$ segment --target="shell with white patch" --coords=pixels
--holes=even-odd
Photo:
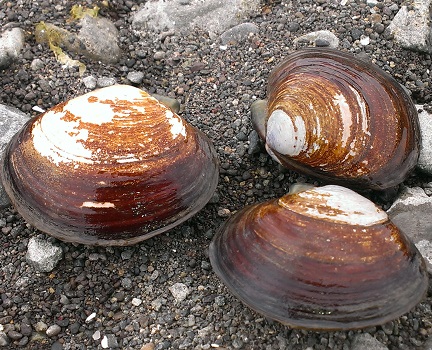
[[[209,257],[214,270],[230,291],[249,307],[268,318],[276,320],[291,327],[319,330],[355,329],[384,324],[408,312],[423,299],[428,287],[428,277],[424,260],[413,243],[388,218],[386,213],[372,202],[351,190],[336,184],[313,188],[302,188],[297,192],[290,193],[280,198],[249,206],[237,212],[216,233],[210,246]]]
[[[260,108],[252,107],[252,123],[266,144],[266,148],[271,150],[270,155],[286,167],[332,182],[359,188],[383,189],[394,186],[404,181],[415,166],[419,155],[420,137],[418,118],[416,108],[408,95],[396,80],[373,64],[361,60],[350,54],[330,49],[311,48],[298,51],[288,56],[286,60],[274,69],[269,78],[267,96],[267,106],[260,102]]]
[[[212,143],[205,135],[146,92],[131,86],[116,85],[88,93],[56,106],[30,121],[16,134],[7,147],[1,170],[1,175],[5,188],[13,203],[24,218],[38,229],[65,241],[98,245],[124,245],[133,244],[165,231],[181,223],[204,207],[213,194],[218,180],[218,161]]]

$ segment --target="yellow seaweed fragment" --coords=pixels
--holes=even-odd
[[[88,15],[92,17],[97,17],[100,8],[98,6],[94,6],[93,9],[87,8],[85,8],[81,5],[73,5],[71,10],[70,12],[73,20],[81,19],[82,18],[86,15]]]
[[[36,42],[41,43],[48,44],[50,49],[54,54],[58,62],[62,64],[66,67],[78,67],[79,74],[82,76],[86,70],[86,66],[81,62],[73,59],[63,51],[60,45],[67,43],[68,38],[73,35],[66,30],[51,24],[43,22],[36,23],[35,30],[35,38]]]

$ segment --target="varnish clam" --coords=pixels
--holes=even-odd
[[[338,184],[360,188],[384,189],[401,183],[415,167],[419,155],[420,135],[416,108],[408,95],[395,79],[375,65],[361,60],[348,53],[330,49],[311,48],[296,51],[272,71],[268,81],[267,102],[259,101],[252,106],[252,121],[255,128],[265,143],[269,154],[284,166]]]
[[[142,90],[127,85],[116,85],[94,91],[58,105],[27,123],[19,133],[15,135],[6,149],[1,170],[1,177],[6,190],[17,210],[29,223],[44,232],[65,241],[96,245],[126,245],[133,244],[165,231],[181,223],[204,207],[213,194],[218,180],[218,164],[215,151],[209,139],[202,133]]]
[[[217,232],[210,246],[210,260],[216,273],[231,291],[248,306],[267,317],[296,328],[323,330],[355,329],[382,324],[396,318],[409,311],[424,297],[428,286],[428,278],[424,261],[414,244],[388,219],[386,213],[369,200],[349,189],[334,184],[288,194],[278,199],[246,207],[232,216]]]

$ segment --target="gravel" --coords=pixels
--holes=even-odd
[[[181,34],[174,31],[136,36],[130,26],[132,13],[145,1],[112,0],[110,8],[103,8],[101,14],[116,24],[122,55],[117,64],[106,64],[70,54],[86,65],[86,72],[81,77],[77,67],[64,68],[45,45],[36,44],[32,35],[35,22],[46,21],[67,28],[71,2],[66,0],[18,1],[0,1],[0,25],[17,21],[27,34],[25,46],[17,60],[0,75],[0,102],[34,116],[36,106],[45,110],[61,102],[97,87],[118,83],[134,84],[150,92],[174,97],[181,102],[180,115],[206,133],[214,143],[220,159],[220,178],[217,190],[209,204],[198,214],[180,226],[132,247],[94,247],[60,242],[37,231],[25,222],[12,206],[0,211],[0,344],[3,348],[42,349],[91,349],[112,348],[145,350],[158,349],[350,349],[362,340],[371,341],[377,349],[411,349],[423,346],[432,332],[432,293],[412,311],[385,325],[357,331],[313,332],[289,328],[255,313],[230,294],[213,272],[208,257],[208,246],[214,233],[225,219],[244,206],[280,196],[287,192],[290,184],[296,181],[317,182],[313,179],[281,168],[268,156],[251,127],[249,107],[254,100],[265,97],[266,80],[273,67],[291,51],[310,42],[293,42],[300,36],[320,30],[329,30],[339,39],[339,47],[372,61],[390,73],[410,91],[417,104],[430,104],[432,100],[430,71],[432,64],[430,55],[406,50],[398,46],[384,30],[402,5],[402,1],[327,1],[321,0],[263,1],[260,14],[246,21],[258,27],[258,32],[223,45],[203,31],[191,30]],[[38,272],[26,262],[27,245],[32,238],[45,240],[62,249],[64,257],[51,272]],[[429,184],[432,180],[417,172],[407,182],[408,186]],[[371,195],[377,203],[388,207],[396,195]],[[311,44],[326,45],[325,40]]]

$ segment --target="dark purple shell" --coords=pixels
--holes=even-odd
[[[375,65],[361,60],[350,54],[336,50],[328,49],[310,48],[296,51],[272,71],[268,83],[268,101],[266,110],[257,114],[253,108],[253,124],[264,141],[269,152],[278,162],[287,167],[325,180],[329,182],[360,188],[383,189],[394,186],[404,181],[417,164],[420,145],[420,134],[416,108],[408,95],[395,79]]]
[[[350,190],[339,186],[330,185],[285,196],[281,198],[247,207],[233,215],[219,230],[210,245],[209,256],[214,270],[230,291],[248,306],[264,316],[295,328],[322,330],[354,329],[383,324],[411,310],[425,295],[428,285],[428,277],[423,259],[413,243],[393,224],[389,221],[386,213],[365,198]]]
[[[1,170],[1,177],[7,193],[20,214],[31,224],[40,230],[65,241],[96,245],[126,245],[133,244],[168,230],[189,218],[204,207],[213,194],[218,180],[218,163],[215,150],[207,137],[142,90],[127,85],[117,85],[94,91],[58,105],[31,121],[12,139],[7,148]]]

